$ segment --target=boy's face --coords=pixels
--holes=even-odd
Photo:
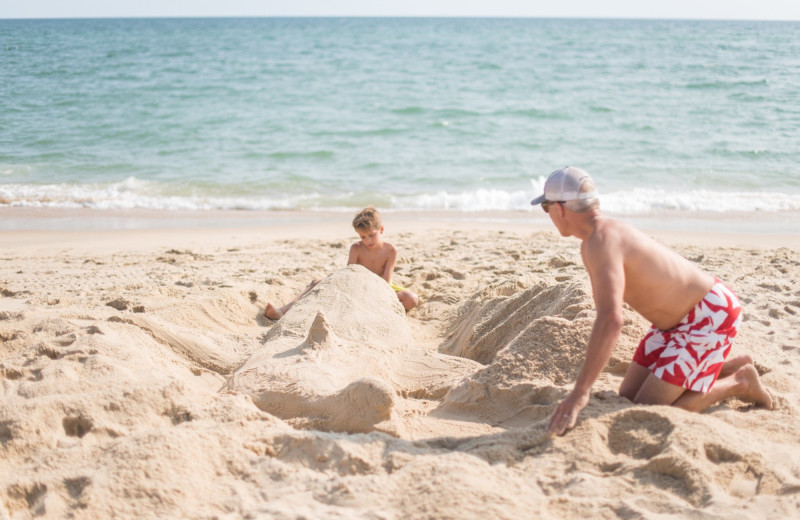
[[[361,239],[361,241],[366,247],[371,249],[378,247],[382,244],[381,236],[384,230],[382,226],[380,228],[376,228],[367,230],[356,230]]]

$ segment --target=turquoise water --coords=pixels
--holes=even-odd
[[[793,219],[800,206],[800,22],[752,22],[518,19],[246,19],[0,20],[0,207],[192,210],[350,210],[368,204],[394,210],[526,211],[550,171],[566,164],[582,166],[595,176],[605,211],[624,216],[770,215],[770,220]]]

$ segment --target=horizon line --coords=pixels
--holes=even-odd
[[[352,14],[342,15],[320,15],[142,15],[90,16],[74,16],[0,17],[0,21],[9,21],[13,20],[26,21],[47,20],[51,21],[62,20],[130,20],[153,19],[320,19],[488,19],[511,20],[572,20],[669,21],[726,22],[782,22],[793,23],[800,22],[800,19],[748,18],[702,18],[680,17],[592,16],[533,16],[487,15],[356,15]]]

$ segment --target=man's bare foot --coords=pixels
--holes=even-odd
[[[744,366],[753,363],[752,357],[746,354],[743,354],[725,361],[718,377],[723,378],[735,373]]]
[[[274,320],[278,320],[284,315],[280,310],[275,308],[271,303],[267,303],[264,311],[264,315],[268,318]]]
[[[769,410],[773,409],[773,400],[771,395],[761,384],[758,373],[753,365],[749,364],[744,366],[735,373],[734,377],[737,382],[743,385],[745,390],[738,396],[744,400],[756,403]]]

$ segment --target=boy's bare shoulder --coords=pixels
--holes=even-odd
[[[383,246],[383,250],[388,254],[397,254],[398,250],[393,244],[384,241]]]
[[[352,252],[365,251],[369,249],[360,241],[356,241],[351,245],[350,250]]]
[[[362,256],[362,250],[363,246],[360,241],[358,242],[354,242],[351,246],[349,250],[349,254],[348,263],[358,263],[358,259]]]

